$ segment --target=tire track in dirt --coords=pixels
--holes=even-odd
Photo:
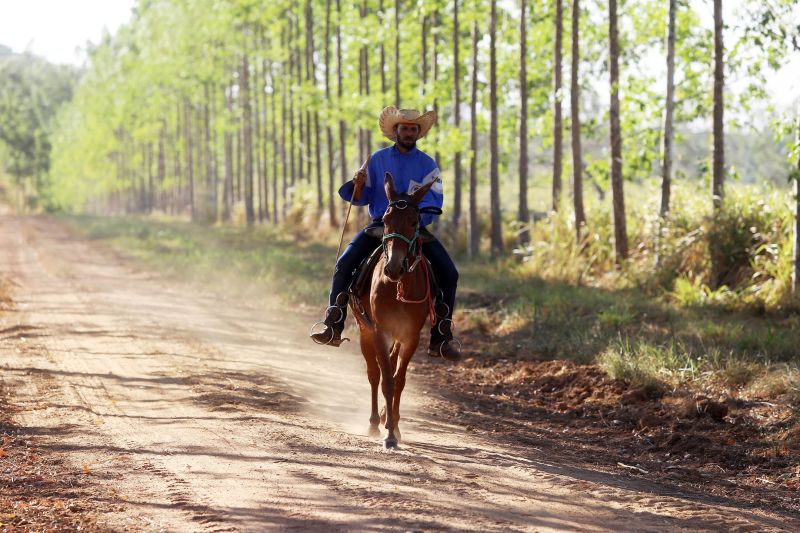
[[[398,529],[500,531],[596,530],[773,531],[797,529],[789,518],[729,508],[724,502],[691,500],[641,481],[560,465],[533,449],[497,443],[431,417],[442,402],[432,390],[423,396],[411,377],[402,423],[405,440],[399,452],[383,452],[377,441],[362,434],[368,415],[368,395],[362,360],[354,350],[325,351],[308,344],[300,317],[266,307],[227,300],[138,271],[46,218],[28,218],[0,217],[0,251],[8,254],[2,270],[12,273],[17,284],[17,324],[0,324],[0,345],[19,349],[7,361],[3,379],[19,384],[18,395],[26,406],[22,419],[52,439],[51,446],[73,451],[77,468],[86,463],[108,489],[101,497],[124,504],[124,510],[104,517],[117,529],[188,531],[260,531],[274,529],[385,531]]]

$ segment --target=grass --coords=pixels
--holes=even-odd
[[[675,210],[665,223],[644,213],[657,211],[646,204],[629,216],[632,254],[623,269],[615,268],[608,215],[597,209],[589,212],[589,223],[579,242],[567,214],[552,214],[532,227],[533,245],[514,256],[468,260],[457,256],[460,275],[457,325],[473,349],[505,357],[563,359],[599,363],[610,375],[645,386],[682,384],[748,394],[775,394],[797,390],[797,364],[800,354],[800,320],[797,304],[788,296],[790,212],[778,191],[761,194],[744,189],[729,194],[724,211],[715,217],[704,216],[696,194],[680,189],[675,196]],[[174,275],[252,295],[255,288],[276,294],[288,302],[323,309],[325,305],[338,235],[316,228],[295,234],[270,228],[247,229],[239,227],[207,226],[148,218],[120,218],[66,217],[69,222],[96,239],[110,242],[115,248]],[[448,248],[458,253],[461,237],[449,235],[444,227],[439,232]],[[711,251],[720,255],[712,272]]]
[[[328,244],[296,238],[271,228],[260,228],[249,231],[238,227],[208,227],[184,222],[127,217],[123,218],[105,218],[85,216],[61,216],[66,222],[83,232],[90,238],[110,244],[113,248],[150,266],[160,269],[169,275],[244,294],[254,290],[273,292],[290,304],[308,304],[321,303],[326,299],[335,248]]]

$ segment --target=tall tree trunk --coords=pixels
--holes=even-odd
[[[159,195],[158,207],[161,212],[166,212],[164,194],[165,190],[164,183],[166,176],[166,151],[165,147],[166,141],[166,120],[162,125],[159,135],[157,162],[157,180]]]
[[[336,227],[338,224],[334,200],[335,180],[335,161],[333,141],[333,133],[329,122],[326,127],[328,171],[328,203],[329,221],[332,227]],[[324,60],[325,94],[326,108],[329,109],[333,107],[330,86],[330,44],[331,0],[326,0],[325,36],[324,43]]]
[[[154,176],[152,168],[153,164],[153,148],[152,143],[148,143],[147,146],[146,164],[147,170],[147,182],[148,180],[146,199],[146,205],[145,209],[148,214],[152,213],[155,195],[154,184]]]
[[[381,40],[379,47],[380,65],[381,87],[381,95],[383,103],[387,101],[387,91],[386,68],[385,41]],[[384,0],[379,0],[379,5],[378,7],[379,11],[378,16],[385,28],[385,22],[384,22],[386,15],[384,9]]]
[[[237,104],[236,113],[237,111],[236,122],[238,126],[237,128],[235,142],[235,182],[234,201],[238,202],[242,200],[242,180],[243,132],[243,127],[241,121],[241,106]]]
[[[713,100],[713,167],[712,186],[713,206],[715,211],[721,207],[724,196],[724,170],[725,166],[724,149],[724,125],[723,121],[724,109],[723,101],[724,79],[724,60],[723,27],[722,0],[714,0],[714,77]]]
[[[792,278],[792,294],[796,299],[800,294],[800,112],[799,110],[796,125],[796,144],[797,150],[796,155],[797,159],[796,166],[797,166],[794,178],[794,198],[795,202],[794,219],[793,259]]]
[[[554,131],[553,158],[552,193],[552,211],[559,211],[562,189],[563,149],[562,100],[562,53],[563,31],[563,0],[555,0],[555,32],[554,55],[554,100],[553,125]]]
[[[253,195],[253,154],[252,131],[252,112],[249,77],[250,79],[249,66],[249,60],[246,53],[242,59],[240,80],[243,121],[244,129],[243,134],[245,166],[244,175],[246,221],[248,226],[252,226],[255,221],[255,217]]]
[[[306,0],[306,76],[309,86],[316,89],[316,66],[314,58],[313,8],[311,4],[311,0]],[[323,190],[322,181],[319,112],[315,109],[313,113],[314,135],[314,147],[313,151],[314,157],[316,176],[316,187],[317,193],[316,197],[317,213],[318,218],[322,217],[323,205]],[[311,138],[309,135],[308,140],[308,154],[310,158],[312,153],[311,146]],[[307,118],[310,131],[311,123],[311,115],[309,111]],[[311,159],[309,160],[309,176],[311,173]]]
[[[289,164],[287,160],[287,148],[291,151],[291,145],[287,146],[287,120],[288,116],[287,93],[287,78],[291,75],[287,73],[287,61],[283,59],[281,67],[281,134],[280,147],[282,167],[281,200],[281,219],[285,221],[287,214],[289,205],[288,196],[288,175]],[[284,33],[282,41],[285,45],[289,45]],[[292,159],[290,151],[288,159]]]
[[[305,46],[305,75],[306,87],[314,87],[313,72],[312,74],[313,51],[312,9],[310,0],[306,0],[305,11],[305,29],[306,33]],[[312,135],[311,131],[312,125],[312,116],[309,99],[305,95],[304,90],[304,106],[306,110],[305,117],[305,148],[304,153],[306,160],[306,176],[309,183],[311,183],[312,177],[312,168],[314,151],[312,147]],[[321,209],[321,197],[319,193],[317,196],[317,214]]]
[[[456,129],[460,131],[461,119],[460,111],[461,101],[460,87],[461,81],[459,50],[460,42],[459,38],[460,34],[459,20],[458,16],[459,0],[454,0],[453,13],[453,100],[453,109],[454,125]],[[455,232],[457,232],[460,225],[462,206],[462,164],[461,160],[462,154],[460,150],[454,154],[454,198],[452,224]]]
[[[223,197],[223,210],[222,219],[226,222],[230,221],[231,217],[231,211],[233,200],[233,133],[226,128],[224,135],[224,160]],[[233,86],[229,85],[224,88],[224,93],[228,117],[233,116]]]
[[[359,50],[359,95],[363,101],[365,96],[368,96],[368,66],[367,49],[366,44],[362,44]],[[364,161],[368,152],[367,137],[367,130],[359,126],[358,134],[359,142],[359,161]],[[361,24],[365,26],[366,24],[365,20],[367,15],[367,9],[366,0],[362,0],[359,8],[359,12],[361,20]]]
[[[420,36],[421,40],[420,75],[421,82],[420,89],[420,100],[424,101],[427,92],[428,74],[428,50],[429,18],[425,10],[425,5],[423,1],[419,4],[422,15],[421,16],[421,32]]]
[[[527,244],[530,239],[529,227],[530,219],[527,197],[528,191],[528,132],[527,128],[528,114],[528,86],[526,62],[527,50],[527,38],[526,17],[527,0],[521,0],[520,37],[520,98],[519,151],[519,197],[518,220],[521,226],[519,236],[519,242],[523,245]]]
[[[185,130],[186,160],[188,193],[188,197],[190,212],[191,221],[196,221],[196,215],[194,199],[194,180],[193,157],[192,127],[191,112],[191,102],[185,101],[185,118],[184,122]]]
[[[502,253],[503,248],[501,211],[499,185],[498,124],[497,93],[496,24],[497,15],[496,0],[491,0],[490,31],[490,148],[490,200],[491,222],[491,250],[493,254]]]
[[[170,213],[175,214],[180,212],[180,190],[182,183],[182,161],[181,144],[180,140],[183,134],[183,123],[182,119],[183,115],[180,100],[176,100],[175,111],[175,127],[173,141],[174,139],[174,158],[173,162],[175,177],[175,184],[171,187],[170,202]]]
[[[439,116],[439,109],[437,97],[437,85],[439,74],[438,62],[439,38],[439,13],[437,8],[431,15],[432,50],[431,67],[432,71],[431,75],[432,81],[432,85],[431,90],[433,94],[433,110],[437,117]],[[434,157],[437,167],[441,168],[440,153],[438,148],[439,144],[435,143],[436,148]],[[434,221],[434,225],[438,224],[438,216]]]
[[[272,220],[273,224],[277,224],[279,215],[278,208],[278,158],[280,151],[277,136],[277,121],[276,98],[277,86],[274,73],[274,66],[271,60],[269,66],[271,91],[270,98],[271,122],[272,160]],[[285,165],[285,158],[282,159]]]
[[[341,12],[341,4],[340,0],[336,0],[337,18],[336,32],[337,36],[337,101],[341,106],[343,98],[343,64],[342,49],[341,26],[342,19]],[[340,161],[341,183],[347,182],[346,157],[346,128],[344,120],[340,117],[339,124],[339,149]]]
[[[253,130],[253,147],[255,167],[255,190],[254,211],[259,223],[263,222],[264,211],[263,210],[263,200],[264,196],[262,187],[263,169],[261,157],[261,118],[260,95],[263,91],[261,84],[261,77],[259,67],[261,61],[255,60],[252,63],[253,74],[252,89],[252,100]],[[259,41],[256,37],[254,40],[254,50],[258,50],[260,45]]]
[[[662,168],[662,188],[660,215],[662,219],[666,218],[670,210],[672,155],[675,85],[674,81],[675,61],[676,17],[677,0],[669,0],[669,10],[667,44],[667,89],[666,94],[663,145]]]
[[[268,150],[268,124],[269,114],[267,104],[267,61],[262,59],[261,64],[261,88],[260,92],[261,104],[261,108],[263,112],[261,136],[261,156],[263,173],[262,178],[264,220],[269,222],[270,218],[269,193]],[[266,49],[267,45],[262,36],[262,47]]]
[[[628,256],[628,246],[625,213],[622,167],[622,162],[619,90],[619,51],[617,17],[617,0],[609,0],[609,60],[610,82],[610,132],[611,154],[611,180],[613,199],[613,208],[615,243],[615,261],[619,266]]]
[[[212,191],[211,195],[212,215],[212,219],[215,223],[218,219],[219,203],[219,158],[217,129],[214,125],[218,116],[218,98],[214,97],[212,88],[212,93],[210,105],[211,121],[211,169],[212,175],[210,184]]]
[[[480,232],[477,208],[477,159],[478,155],[477,106],[478,64],[478,21],[476,17],[473,21],[471,35],[472,47],[470,115],[471,119],[470,132],[470,146],[471,152],[469,178],[469,202],[467,252],[469,257],[476,257],[479,253]]]
[[[400,67],[401,63],[400,50],[400,28],[399,24],[401,4],[401,0],[395,0],[395,16],[394,20],[395,26],[395,76],[394,80],[395,100],[395,106],[399,108],[401,106],[400,95]]]
[[[205,82],[204,87],[203,123],[204,133],[204,156],[206,171],[206,181],[205,185],[206,191],[206,203],[205,201],[206,217],[211,221],[216,221],[215,169],[214,164],[213,145],[211,135],[211,94],[209,82]]]
[[[580,13],[579,0],[573,0],[572,19],[571,94],[571,125],[573,169],[573,200],[574,204],[576,240],[580,242],[582,229],[586,221],[583,202],[582,174],[583,170],[579,109],[579,83],[578,79],[579,55],[579,29]]]
[[[364,61],[364,91],[368,102],[371,93],[370,86],[371,84],[370,79],[369,56],[369,51],[365,44],[363,49]],[[362,161],[366,159],[366,156],[372,153],[372,128],[365,129],[365,156]],[[367,15],[367,0],[363,0],[364,11]],[[359,165],[362,163],[359,160]],[[366,210],[364,210],[365,214]]]
[[[289,108],[289,146],[290,168],[290,183],[293,187],[297,179],[298,173],[302,174],[300,159],[295,165],[295,155],[299,153],[299,147],[296,152],[297,146],[295,140],[295,109],[294,104],[296,91],[294,89],[294,72],[296,65],[294,50],[295,30],[293,13],[289,13],[289,29],[287,45],[287,49],[289,56],[289,74],[290,92],[288,96]]]
[[[139,195],[136,212],[140,214],[147,212],[147,184],[149,171],[148,166],[149,160],[148,162],[147,147],[143,144],[140,146],[141,150],[141,165],[139,177]],[[24,187],[26,186],[21,176],[17,176],[20,178],[19,182]]]

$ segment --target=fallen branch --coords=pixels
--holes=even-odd
[[[650,473],[646,470],[636,466],[630,465],[625,464],[621,462],[617,462],[617,464],[621,467],[628,469],[637,471],[643,474],[648,474]]]

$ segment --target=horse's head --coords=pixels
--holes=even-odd
[[[393,178],[390,172],[385,172],[385,190],[389,205],[383,219],[384,224],[383,245],[385,258],[384,273],[391,281],[398,282],[408,270],[408,257],[422,253],[419,249],[420,214],[418,205],[433,184],[433,182],[426,184],[410,194],[400,193],[395,190]]]

